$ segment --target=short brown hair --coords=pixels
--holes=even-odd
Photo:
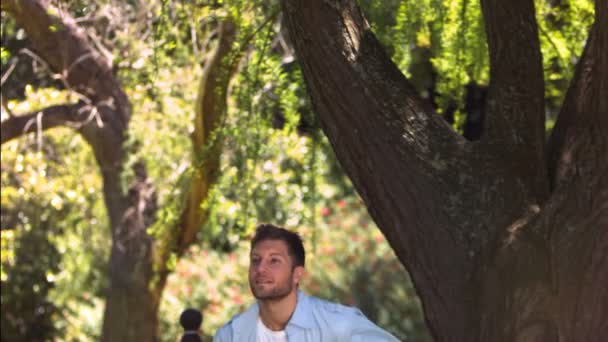
[[[305,263],[305,252],[302,240],[299,234],[278,226],[269,223],[265,223],[257,226],[255,234],[251,241],[251,251],[260,241],[271,240],[279,240],[284,241],[287,245],[289,255],[293,258],[294,267],[300,266],[304,267]]]

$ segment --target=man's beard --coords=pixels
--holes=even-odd
[[[255,286],[255,280],[250,282],[250,288],[254,296],[258,300],[264,300],[277,301],[282,299],[288,296],[293,290],[293,286],[292,281],[293,273],[292,271],[288,279],[288,280],[283,283],[276,283],[272,289],[268,290],[264,290],[258,291]]]

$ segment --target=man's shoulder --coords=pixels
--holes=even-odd
[[[246,329],[251,328],[255,324],[257,316],[257,305],[253,304],[255,305],[250,306],[246,311],[233,315],[230,320],[229,320],[218,329],[216,333],[214,338],[214,342],[219,341],[217,342],[231,341],[233,340],[235,329],[235,323],[237,326],[237,328],[241,329],[245,328]]]
[[[227,322],[223,325],[217,330],[213,340],[215,342],[233,341],[232,340],[232,332],[233,326],[232,326],[235,319],[239,317],[242,314],[236,314]]]
[[[357,308],[352,306],[348,306],[314,297],[309,297],[313,313],[322,321],[326,322],[329,329],[340,339],[349,339],[352,341],[397,341],[395,338],[372,322]]]
[[[328,314],[333,315],[340,315],[338,316],[349,315],[364,316],[360,310],[356,307],[348,306],[338,303],[326,300],[312,296],[309,296],[309,300],[311,301],[312,305],[315,309],[323,311]]]
[[[231,329],[235,320],[239,318],[242,314],[243,313],[239,313],[234,315],[218,329],[218,333],[220,331]]]
[[[326,322],[331,330],[340,335],[347,333],[363,321],[367,321],[367,319],[361,311],[357,308],[322,299],[315,297],[309,297],[314,317],[315,316],[322,321]]]

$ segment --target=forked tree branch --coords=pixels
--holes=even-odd
[[[50,1],[24,0],[3,0],[2,9],[9,12],[26,32],[31,41],[36,53],[52,70],[56,74],[60,76],[67,88],[78,92],[91,99],[93,103],[111,100],[116,118],[107,118],[125,129],[131,112],[130,103],[119,82],[113,74],[110,63],[105,57],[93,48],[84,32],[76,23],[70,15],[51,5]]]
[[[41,132],[48,129],[60,126],[64,126],[74,128],[78,128],[92,121],[95,122],[95,113],[93,108],[82,103],[76,104],[67,104],[52,106],[33,112],[8,118],[1,123],[1,144],[31,132]]]

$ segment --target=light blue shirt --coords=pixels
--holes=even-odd
[[[395,337],[380,328],[365,317],[360,310],[308,296],[298,290],[297,304],[294,313],[285,328],[289,342],[393,342],[398,341]],[[255,342],[259,307],[256,303],[243,313],[235,316],[227,323],[218,330],[214,338],[213,342]]]

